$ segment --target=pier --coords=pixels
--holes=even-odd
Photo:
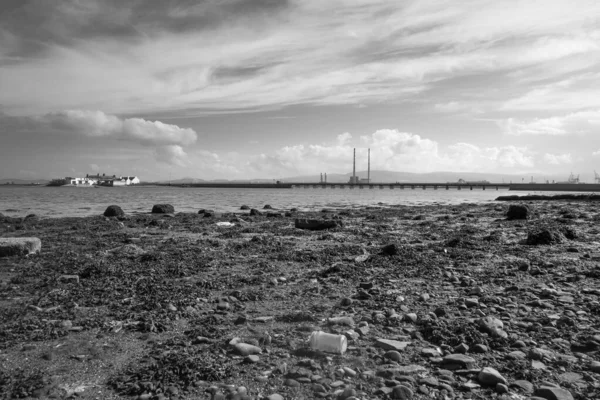
[[[234,182],[228,183],[224,182],[220,183],[207,183],[179,184],[172,184],[168,186],[185,187],[208,188],[233,188],[256,189],[359,189],[379,189],[424,190],[428,189],[433,190],[448,190],[452,189],[459,190],[474,190],[472,189],[491,190],[508,189],[511,184],[499,183],[410,183],[341,183],[310,182],[298,183],[285,183],[281,182],[275,183],[238,183]]]
[[[485,189],[496,190],[503,188],[509,188],[510,184],[502,183],[425,183],[421,182],[409,183],[376,183],[374,182],[370,183],[292,183],[292,188],[302,188],[306,189],[310,188],[337,189],[403,189],[414,190],[419,189],[424,190],[428,189],[437,190],[448,190],[452,189],[461,190]]]

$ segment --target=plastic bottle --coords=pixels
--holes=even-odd
[[[319,350],[325,352],[340,354],[344,354],[347,349],[347,338],[343,335],[339,335],[326,333],[321,331],[313,331],[309,339],[310,347],[315,350]]]

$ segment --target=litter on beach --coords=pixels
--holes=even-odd
[[[222,227],[232,227],[236,225],[230,222],[217,222],[216,225]]]

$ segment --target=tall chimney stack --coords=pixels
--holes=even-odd
[[[320,183],[323,183],[323,173],[320,173]]]
[[[368,173],[367,182],[370,183],[370,147],[368,150]]]
[[[356,174],[355,170],[356,162],[356,149],[354,148],[353,165],[352,183],[356,183]]]

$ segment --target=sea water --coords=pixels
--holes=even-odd
[[[517,194],[521,192],[509,192],[505,189],[488,188],[484,190],[478,188],[458,190],[454,188],[422,189],[378,187],[371,188],[319,188],[267,189],[225,188],[188,188],[163,186],[107,187],[96,188],[28,186],[1,185],[0,190],[0,213],[10,216],[25,216],[32,213],[45,217],[86,216],[102,214],[108,205],[118,205],[127,213],[145,213],[151,211],[153,204],[168,203],[175,207],[176,212],[196,212],[200,209],[209,209],[220,212],[239,211],[241,204],[260,209],[267,203],[276,209],[286,210],[294,207],[303,210],[316,210],[324,208],[338,208],[368,206],[374,206],[479,203],[494,201],[496,197],[509,194]]]

